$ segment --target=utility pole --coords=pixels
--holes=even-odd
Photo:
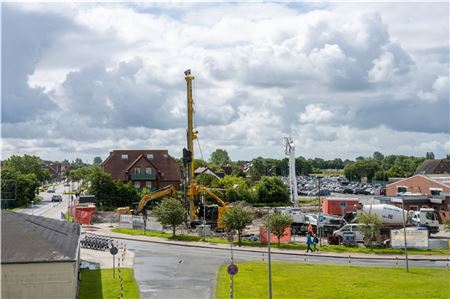
[[[409,272],[408,256],[407,249],[406,231],[405,215],[404,204],[404,196],[402,196],[402,210],[403,222],[404,240],[404,244],[406,267],[406,271]]]

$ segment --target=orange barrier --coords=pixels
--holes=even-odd
[[[289,226],[284,229],[284,233],[282,237],[280,239],[280,243],[286,243],[290,242],[291,236],[291,231]],[[263,243],[267,243],[268,238],[267,234],[267,230],[265,226],[260,226],[260,242]],[[275,235],[271,233],[270,236],[270,242],[273,243],[277,243],[278,241],[278,239]]]

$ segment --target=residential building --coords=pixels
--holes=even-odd
[[[222,172],[215,172],[211,169],[208,167],[200,167],[196,169],[195,168],[194,175],[195,176],[202,174],[206,174],[211,175],[220,180],[220,179],[224,177],[224,173]]]
[[[425,160],[417,169],[415,173],[415,174],[430,175],[441,175],[445,174],[450,175],[450,160],[440,159],[442,160]]]
[[[113,179],[125,182],[132,182],[136,188],[142,188],[146,187],[152,190],[156,190],[166,186],[171,185],[178,189],[181,181],[181,171],[179,166],[175,159],[169,155],[167,150],[113,150],[101,165],[104,172],[110,173]]]
[[[80,225],[73,223],[68,223],[58,220],[43,217],[17,213],[6,210],[1,210],[1,299],[40,298],[76,298],[78,292],[80,252],[79,244],[80,236]]]

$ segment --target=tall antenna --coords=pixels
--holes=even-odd
[[[295,167],[295,148],[294,144],[293,139],[292,137],[284,137],[285,149],[285,153],[289,158],[289,188],[291,201],[295,207],[299,206],[298,205],[298,198],[297,183]]]

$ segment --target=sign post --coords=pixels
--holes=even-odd
[[[233,299],[234,297],[234,276],[237,272],[237,267],[234,263],[233,250],[233,246],[234,236],[230,233],[227,238],[227,239],[230,244],[231,262],[229,266],[227,267],[227,271],[230,276],[230,298]]]
[[[113,245],[112,246],[110,249],[110,253],[112,254],[113,258],[113,278],[115,278],[115,256],[118,252],[118,248]]]

